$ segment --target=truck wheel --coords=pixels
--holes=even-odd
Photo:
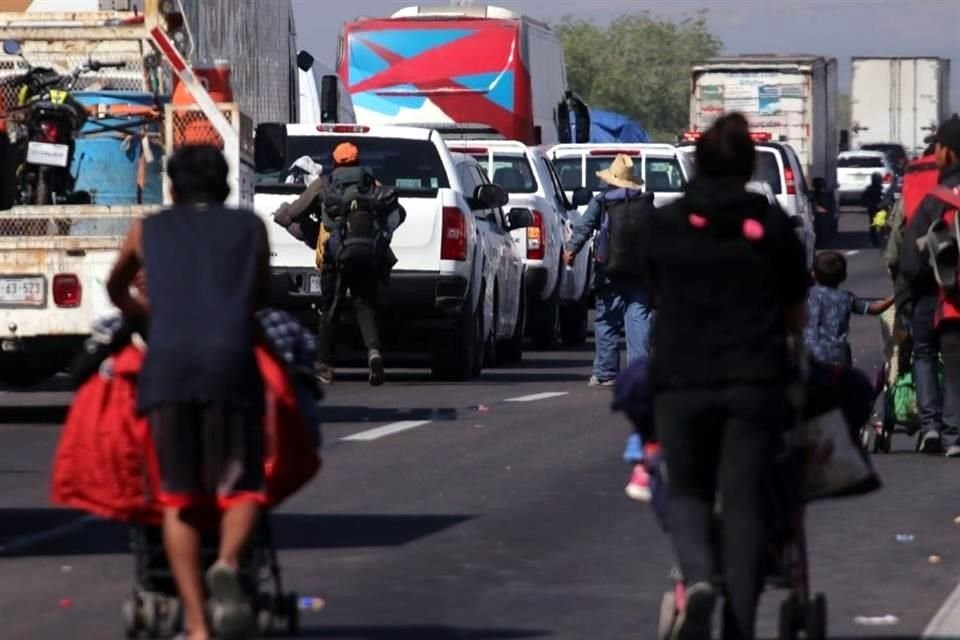
[[[530,331],[532,346],[538,350],[547,350],[555,348],[559,342],[561,325],[560,314],[560,307],[555,298],[544,303],[536,315],[536,319]]]
[[[36,355],[28,357],[16,354],[12,355],[0,356],[0,384],[11,387],[18,388],[30,387],[41,383],[51,378],[66,367],[67,363],[58,359],[41,357]]]
[[[526,301],[525,290],[521,288],[520,297],[520,305],[517,316],[517,321],[512,336],[507,340],[498,345],[498,359],[505,363],[514,364],[522,362],[524,337],[526,320]]]
[[[582,347],[586,342],[587,337],[588,315],[588,307],[585,299],[566,305],[561,311],[560,328],[562,344],[566,347]]]
[[[466,381],[474,375],[476,358],[482,358],[482,306],[478,305],[474,311],[458,319],[456,324],[437,342],[432,356],[431,371],[436,379],[444,381]]]

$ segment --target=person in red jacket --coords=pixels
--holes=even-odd
[[[943,321],[939,298],[940,290],[927,257],[916,242],[925,237],[932,223],[941,219],[948,209],[946,204],[927,193],[913,212],[904,208],[909,221],[905,230],[900,263],[900,272],[909,285],[912,310],[910,329],[914,344],[914,374],[922,431],[919,447],[921,453],[944,454],[943,432],[945,428],[954,429],[960,426],[960,339],[960,318]],[[939,171],[938,185],[953,188],[960,187],[960,118],[956,114],[939,126],[934,137],[934,160]],[[938,377],[938,352],[942,354],[945,366],[945,386],[942,397]],[[960,443],[955,443],[945,450],[949,457],[960,456]]]

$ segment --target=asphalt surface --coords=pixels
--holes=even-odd
[[[388,385],[371,391],[359,371],[345,372],[324,401],[325,467],[319,477],[272,516],[287,587],[325,601],[323,610],[302,614],[302,638],[415,640],[543,638],[567,640],[653,638],[660,598],[668,583],[672,550],[647,507],[627,499],[623,491],[629,470],[620,457],[628,427],[625,418],[609,413],[610,390],[586,388],[591,352],[528,353],[520,367],[488,371],[477,381],[461,384],[433,384],[425,371],[389,371]],[[0,393],[0,588],[0,639],[121,638],[120,604],[129,592],[134,571],[124,527],[55,508],[48,501],[50,461],[71,393],[57,380],[36,391]],[[898,436],[893,454],[874,457],[885,488],[869,497],[815,504],[807,519],[814,589],[829,594],[830,638],[887,638],[916,640],[956,585],[960,570],[957,461],[916,456],[906,436]],[[889,288],[876,250],[866,248],[865,217],[847,214],[839,244],[851,253],[848,288],[863,296],[885,296]],[[871,370],[881,362],[878,320],[854,318],[853,339],[858,365]],[[764,595],[759,624],[760,638],[776,638],[776,611],[784,594],[772,591]],[[895,615],[895,623],[876,626],[854,621]]]

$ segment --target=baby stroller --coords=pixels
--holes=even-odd
[[[173,577],[168,566],[160,527],[138,524],[130,528],[130,541],[135,569],[134,585],[130,596],[123,602],[122,615],[127,638],[162,638],[175,636],[181,630],[181,607]],[[299,598],[295,592],[284,592],[278,558],[271,531],[269,514],[265,513],[260,519],[258,527],[241,560],[240,576],[254,610],[258,636],[268,635],[276,629],[284,630],[286,635],[293,636],[299,632]],[[204,537],[201,548],[201,559],[205,569],[214,563],[217,556],[217,536]]]
[[[896,325],[895,309],[891,308],[881,315],[881,330],[884,346],[885,362],[879,373],[876,385],[877,393],[881,400],[881,420],[877,424],[865,426],[861,432],[861,444],[865,450],[874,453],[887,453],[891,451],[893,435],[899,431],[912,437],[919,432],[920,426],[912,368],[912,343],[907,333]],[[940,374],[942,385],[942,364]]]
[[[800,446],[785,447],[770,470],[771,481],[764,484],[769,490],[767,519],[770,533],[764,561],[764,572],[767,587],[784,589],[789,592],[780,609],[778,639],[795,640],[801,631],[808,640],[825,640],[827,623],[826,597],[822,594],[812,594],[810,589],[804,521],[804,502],[815,498],[806,479],[808,451]],[[840,410],[844,424],[839,427],[858,459],[865,455],[852,444],[859,428],[869,417],[873,388],[866,376],[854,370],[828,368],[812,363],[805,387],[802,415],[804,421],[829,414],[830,410]],[[614,407],[628,414],[636,429],[650,436],[649,396],[644,371],[645,363],[637,362],[630,366],[618,382]],[[657,640],[668,640],[686,603],[686,587],[678,569],[672,571],[674,586],[662,597]],[[648,459],[647,464],[651,478],[652,508],[662,527],[666,532],[668,471],[662,459]],[[879,481],[870,469],[869,477],[834,491],[830,495],[854,495],[867,492],[879,487]],[[722,580],[718,577],[714,580],[722,593]],[[720,558],[716,544],[714,557]],[[815,497],[829,497],[825,492]]]
[[[61,440],[54,469],[54,501],[67,506],[89,510],[100,516],[130,522],[130,542],[135,571],[133,589],[121,608],[127,638],[156,638],[176,635],[182,626],[181,606],[162,540],[159,509],[152,499],[155,479],[147,472],[140,453],[148,430],[145,421],[135,411],[136,382],[144,357],[132,329],[117,318],[110,318],[94,329],[94,336],[70,372],[79,388]],[[316,385],[310,371],[301,371],[298,362],[313,362],[313,341],[288,314],[269,309],[257,315],[263,328],[264,342],[255,347],[255,355],[264,383],[267,407],[264,434],[266,440],[265,475],[268,504],[271,508],[299,489],[317,473],[322,436],[315,407],[320,393],[312,393],[308,385]],[[293,636],[299,629],[299,600],[295,593],[284,591],[268,510],[263,512],[240,560],[239,575],[254,613],[258,635],[266,635],[278,628]],[[85,461],[75,453],[79,450],[92,450],[89,440],[111,443],[101,454],[113,464],[95,465],[99,471],[82,474],[96,477],[90,486],[76,483]],[[201,564],[208,569],[219,555],[217,533],[205,534],[201,542]],[[216,531],[218,514],[210,512],[207,530]],[[116,488],[116,492],[108,495],[96,487]]]
[[[789,592],[780,607],[778,627],[778,640],[795,640],[802,631],[808,640],[827,640],[827,601],[823,593],[811,594],[809,580],[804,523],[804,509],[791,484],[793,463],[782,458],[771,472],[770,518],[771,533],[764,563],[764,572],[767,588],[783,589]],[[673,589],[665,592],[662,597],[658,623],[657,640],[670,640],[676,622],[685,605],[686,587],[679,569],[674,568],[671,573]],[[667,479],[665,465],[661,462],[655,463],[656,471],[652,474],[653,510],[662,528],[666,533],[666,485]],[[722,593],[722,578],[716,577],[714,583]],[[719,544],[714,554],[719,560]]]

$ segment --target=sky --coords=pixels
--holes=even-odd
[[[491,4],[515,10],[545,21],[555,20],[564,15],[593,20],[604,25],[621,14],[645,11],[667,18],[680,19],[700,9],[707,9],[709,29],[724,43],[724,53],[814,53],[838,58],[840,90],[844,93],[850,92],[850,56],[930,56],[949,57],[959,52],[960,0],[670,0],[493,0]],[[329,66],[333,67],[338,33],[343,23],[357,17],[385,17],[402,7],[417,4],[416,0],[293,0],[299,44]],[[960,112],[960,55],[951,66],[951,109]],[[448,5],[446,0],[423,1],[419,4]]]

